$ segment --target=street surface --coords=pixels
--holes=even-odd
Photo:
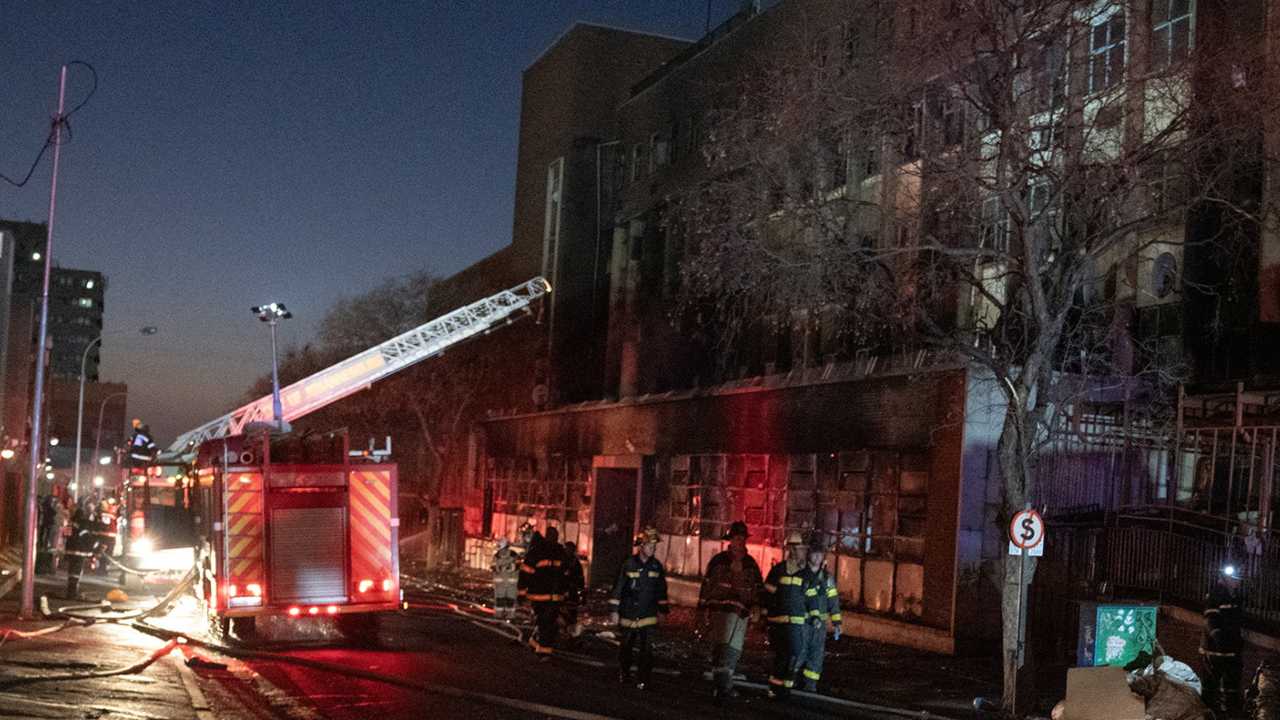
[[[619,684],[609,645],[598,641],[585,641],[572,656],[539,663],[529,649],[452,613],[417,610],[386,617],[379,649],[361,649],[339,640],[289,641],[289,637],[322,637],[324,620],[314,621],[311,632],[274,628],[276,640],[253,644],[254,648],[286,656],[382,674],[414,684],[427,684],[493,696],[490,700],[468,697],[452,697],[265,659],[249,659],[232,663],[227,671],[196,670],[211,701],[230,696],[253,707],[257,717],[357,719],[375,717],[386,719],[433,717],[498,718],[585,717],[571,713],[588,713],[608,718],[713,717],[764,718],[877,717],[873,714],[797,699],[787,706],[767,700],[761,691],[744,690],[741,698],[720,709],[712,703],[708,684],[699,678],[661,673],[645,691]],[[496,698],[547,706],[543,709],[502,705]],[[257,701],[245,690],[250,688],[263,695]],[[173,617],[162,624],[174,628],[179,618]]]
[[[589,633],[561,645],[564,652],[542,663],[516,637],[518,629],[492,622],[486,612],[459,596],[408,580],[411,610],[386,615],[376,644],[346,642],[328,620],[274,618],[260,625],[263,637],[250,643],[230,643],[235,658],[211,649],[185,649],[197,658],[186,668],[181,647],[139,672],[114,677],[27,683],[4,688],[8,680],[126,668],[163,646],[172,633],[182,633],[197,641],[216,643],[194,598],[187,594],[169,615],[150,621],[151,628],[105,623],[67,629],[37,638],[15,638],[0,646],[0,718],[70,718],[275,720],[441,718],[693,718],[697,717],[780,718],[842,717],[902,720],[902,715],[871,711],[845,703],[796,696],[787,704],[767,700],[761,687],[740,686],[741,696],[722,707],[713,704],[699,641],[674,619],[660,644],[654,681],[644,690],[618,683],[614,645]],[[68,603],[57,598],[60,578],[41,578],[40,589],[54,608]],[[160,585],[134,594],[129,607],[149,607],[166,588]],[[744,668],[756,680],[767,654],[757,645]],[[112,583],[90,578],[85,589],[91,598],[100,597]],[[868,674],[857,684],[870,691],[883,681]]]

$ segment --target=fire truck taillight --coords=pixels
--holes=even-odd
[[[364,579],[359,582],[358,587],[358,592],[362,593],[366,593],[373,589],[374,584],[372,580],[368,579]]]
[[[328,614],[333,615],[337,614],[338,610],[337,605],[329,605],[326,610]]]
[[[288,613],[291,617],[296,617],[300,615],[301,611],[299,607],[294,606],[289,608]]]
[[[383,579],[381,586],[383,592],[390,592],[392,588],[392,581],[389,579]]]
[[[319,612],[319,608],[314,606],[309,608],[308,613],[311,615],[317,615]]]
[[[257,583],[251,583],[247,585],[247,592],[251,595],[257,597],[261,597],[263,593],[261,585]]]

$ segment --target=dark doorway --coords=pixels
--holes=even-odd
[[[594,586],[610,586],[614,581],[623,563],[632,552],[638,469],[596,468],[593,533],[590,583]]]

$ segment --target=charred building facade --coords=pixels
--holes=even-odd
[[[763,10],[751,2],[698,42],[688,43],[593,26],[574,26],[525,72],[513,246],[454,278],[466,297],[541,272],[556,288],[538,323],[521,329],[519,389],[487,400],[447,501],[464,515],[465,561],[481,565],[492,537],[512,536],[521,523],[554,524],[589,557],[592,582],[608,582],[631,549],[632,532],[652,522],[664,533],[658,556],[672,573],[675,596],[689,601],[729,522],[745,520],[751,528],[750,550],[765,565],[778,558],[788,530],[813,530],[828,536],[850,633],[946,652],[997,636],[1007,515],[996,458],[1006,402],[990,373],[968,355],[887,336],[843,333],[822,309],[753,318],[726,352],[682,291],[690,246],[678,209],[692,189],[715,181],[716,156],[726,154],[726,119],[753,102],[748,88],[770,69],[791,67],[796,84],[810,73],[905,89],[867,133],[855,122],[814,137],[812,172],[779,179],[779,198],[789,193],[875,212],[841,220],[849,242],[872,251],[890,251],[952,232],[993,251],[974,264],[978,287],[940,294],[938,317],[980,348],[1006,327],[1008,275],[993,256],[1017,248],[1025,231],[1071,232],[1074,196],[1032,181],[1016,196],[956,189],[949,161],[974,147],[977,178],[998,119],[965,107],[966,79],[978,74],[959,46],[983,3],[952,3],[935,19],[922,3],[867,0],[785,0]],[[1032,156],[1078,142],[1103,155],[1141,146],[1172,126],[1169,97],[1188,108],[1179,138],[1240,121],[1231,147],[1200,142],[1193,159],[1139,151],[1142,216],[1119,214],[1126,229],[1096,257],[1079,289],[1082,307],[1104,307],[1098,342],[1054,363],[1063,378],[1060,419],[1044,431],[1034,504],[1070,523],[1047,550],[1041,587],[1062,608],[1081,587],[1105,587],[1193,606],[1218,559],[1247,552],[1258,568],[1279,566],[1271,538],[1272,507],[1280,493],[1275,471],[1274,353],[1269,352],[1279,240],[1266,222],[1275,201],[1266,151],[1280,136],[1260,115],[1225,117],[1236,93],[1273,82],[1271,17],[1264,3],[1142,2],[1068,14],[1072,37],[1059,43],[1042,31],[1020,53],[1016,111],[1027,115]],[[1133,561],[1151,543],[1193,544],[1178,572],[1152,576]],[[1214,197],[1192,198],[1189,164],[1218,168]],[[787,202],[762,192],[759,222],[786,225]],[[1251,617],[1265,625],[1278,608],[1261,592]],[[483,355],[516,342],[485,339],[473,346]],[[1152,398],[1168,401],[1167,423],[1152,418]],[[1216,209],[1225,204],[1250,209],[1229,219]]]

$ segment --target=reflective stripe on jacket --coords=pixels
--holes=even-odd
[[[520,595],[531,602],[560,602],[563,598],[564,574],[562,570],[563,558],[563,549],[559,544],[541,540],[534,545],[525,556],[520,566],[520,573],[518,585]]]
[[[644,560],[638,555],[632,555],[624,564],[615,585],[610,602],[619,614],[620,624],[627,628],[639,628],[656,624],[658,613],[666,613],[669,609],[665,571],[663,564],[654,557]]]
[[[765,581],[762,602],[765,608],[767,620],[775,624],[804,624],[811,617],[810,612],[818,608],[817,601],[818,591],[814,584],[813,574],[804,565],[793,571],[789,571],[785,560],[774,565]]]
[[[749,555],[744,555],[739,565],[735,567],[733,553],[728,549],[715,555],[708,564],[700,590],[699,599],[700,606],[716,611],[736,612],[745,618],[758,600],[763,583],[761,571],[755,560]]]

